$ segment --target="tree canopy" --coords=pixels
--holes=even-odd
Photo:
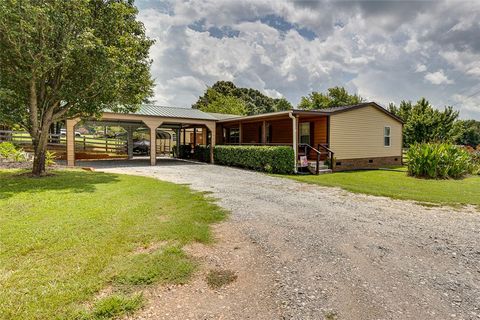
[[[456,143],[463,145],[468,145],[474,148],[480,146],[480,121],[472,120],[459,120],[459,124],[462,128],[462,133],[457,139]]]
[[[229,113],[243,115],[251,115],[292,109],[292,105],[284,98],[271,98],[262,93],[258,90],[250,88],[243,88],[237,87],[233,82],[227,81],[217,81],[213,86],[208,88],[202,96],[192,106],[192,108],[210,112]],[[222,106],[219,101],[232,103],[232,106]],[[239,101],[243,102],[244,108],[241,107]]]
[[[309,110],[322,109],[340,106],[351,105],[357,104],[365,101],[362,97],[357,94],[351,94],[343,87],[337,87],[328,88],[327,93],[320,93],[315,91],[311,93],[307,96],[302,97],[300,102],[298,106],[300,110],[301,109]]]
[[[41,1],[27,0],[23,1],[5,0],[0,2],[0,122],[8,124],[19,124],[31,134],[35,150],[34,173],[39,174],[45,171],[44,159],[49,127],[53,122],[61,120],[67,117],[96,115],[106,108],[122,112],[133,111],[151,95],[153,83],[150,76],[150,61],[148,55],[152,41],[146,37],[143,24],[136,20],[137,10],[131,0],[81,0],[67,1],[59,0]]]
[[[445,107],[443,111],[434,108],[425,98],[421,98],[415,105],[410,101],[402,101],[398,107],[394,104],[390,104],[389,111],[403,119],[404,123],[403,138],[404,146],[408,146],[415,143],[426,142],[454,142],[462,135],[463,129],[458,119],[459,111],[454,111],[453,107],[449,106]]]
[[[225,95],[220,93],[216,91],[211,88],[208,88],[204,96],[210,102],[200,109],[205,112],[210,112],[227,114],[244,115],[248,112],[244,101],[232,95]]]

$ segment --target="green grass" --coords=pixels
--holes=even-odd
[[[86,311],[81,311],[77,314],[73,315],[73,319],[78,320],[97,320],[117,318],[121,316],[131,314],[138,309],[142,307],[143,303],[143,299],[142,295],[138,295],[126,296],[122,294],[120,295],[113,295],[100,299],[93,305],[92,310]]]
[[[192,192],[187,186],[177,185],[149,178],[79,171],[54,171],[55,175],[39,179],[20,175],[20,171],[0,170],[0,319],[70,319],[80,312],[91,315],[87,318],[105,318],[96,314],[95,296],[106,287],[113,287],[113,294],[120,292],[129,295],[140,287],[153,283],[185,283],[195,268],[195,263],[189,259],[181,249],[183,245],[195,241],[207,243],[212,240],[209,224],[221,220],[226,214],[202,194]],[[110,301],[106,298],[107,303],[113,311],[129,307],[132,298],[126,297]]]
[[[368,194],[378,196],[384,196],[397,199],[412,200],[424,203],[433,203],[449,205],[461,205],[465,204],[480,205],[480,176],[474,176],[459,180],[435,180],[419,179],[407,176],[406,172],[375,170],[361,171],[340,172],[316,176],[312,175],[304,176],[288,176],[289,178],[303,182],[332,187],[340,187],[351,192]]]

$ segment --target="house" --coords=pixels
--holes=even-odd
[[[374,102],[366,102],[361,104],[317,110],[292,110],[247,116],[237,116],[202,112],[201,110],[146,105],[135,113],[129,114],[106,112],[98,119],[92,121],[125,127],[127,131],[127,146],[133,145],[133,131],[140,127],[149,128],[151,145],[158,146],[157,130],[170,130],[175,132],[175,145],[190,144],[197,145],[201,144],[210,146],[210,159],[213,164],[214,145],[252,145],[291,146],[299,164],[294,171],[313,162],[327,164],[335,171],[374,168],[392,165],[400,165],[402,160],[402,120]],[[75,159],[75,126],[81,119],[68,119],[67,124],[67,164],[73,166]],[[157,148],[152,148],[150,155],[151,164],[155,166],[157,158]],[[128,147],[129,158],[133,156],[132,148]]]
[[[337,107],[318,110],[291,110],[264,114],[223,119],[217,121],[216,128],[217,135],[216,140],[218,144],[259,145],[292,145],[297,157],[309,161],[315,160],[318,155],[321,161],[330,161],[335,171],[345,170],[375,168],[401,164],[402,154],[402,120],[374,102],[368,102],[355,105]]]

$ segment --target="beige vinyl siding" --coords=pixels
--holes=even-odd
[[[365,107],[332,115],[330,119],[330,147],[335,153],[336,159],[351,159],[380,157],[401,156],[402,124],[385,113],[372,106]],[[390,126],[390,147],[384,147],[384,127]]]

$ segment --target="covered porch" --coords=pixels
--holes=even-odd
[[[330,116],[320,111],[292,110],[266,114],[220,120],[217,122],[216,131],[216,138],[217,144],[230,145],[256,145],[279,146],[291,146],[294,150],[296,159],[301,162],[306,166],[306,161],[316,161],[329,162],[330,168],[333,157],[333,152],[329,149],[330,139],[329,132]]]

